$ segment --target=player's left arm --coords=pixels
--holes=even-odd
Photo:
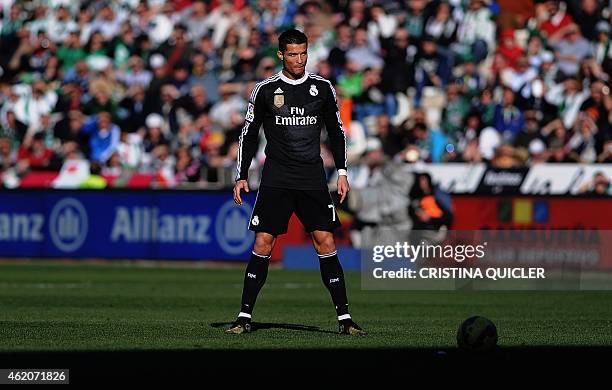
[[[350,190],[350,188],[347,177],[347,164],[346,141],[345,135],[337,104],[336,93],[331,83],[328,83],[329,90],[327,94],[325,103],[323,109],[323,117],[330,142],[330,147],[338,173],[338,179],[337,186],[341,204]]]

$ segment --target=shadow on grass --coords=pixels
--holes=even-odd
[[[299,324],[273,323],[269,323],[251,322],[252,332],[265,329],[282,329],[298,331],[309,332],[325,333],[330,334],[337,334],[337,332],[326,330],[320,329],[319,327]],[[229,328],[232,323],[230,322],[216,322],[209,325],[214,328],[220,328],[225,329]]]

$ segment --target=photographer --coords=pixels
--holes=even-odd
[[[450,227],[453,217],[450,199],[433,185],[431,177],[428,173],[417,174],[413,187],[410,192],[409,215],[413,222],[413,230],[434,230],[438,231],[443,226]]]

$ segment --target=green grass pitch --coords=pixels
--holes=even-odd
[[[101,351],[193,350],[206,349],[349,349],[420,348],[452,350],[456,345],[456,330],[463,319],[476,314],[490,318],[498,327],[501,348],[540,346],[612,346],[612,292],[499,292],[483,291],[477,292],[361,291],[359,273],[347,273],[351,311],[355,320],[370,333],[365,339],[335,335],[337,324],[330,298],[316,271],[293,271],[270,269],[267,283],[259,297],[253,320],[260,327],[248,335],[225,335],[223,331],[239,310],[243,273],[243,268],[191,268],[148,266],[144,267],[122,263],[108,264],[60,264],[42,262],[0,264],[0,352]]]

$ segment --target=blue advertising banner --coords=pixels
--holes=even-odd
[[[53,191],[46,192],[27,191],[1,191],[0,196],[0,257],[41,257],[135,259],[248,260],[255,235],[247,229],[255,199],[254,194],[243,195],[244,205],[236,206],[230,192],[158,191]]]

